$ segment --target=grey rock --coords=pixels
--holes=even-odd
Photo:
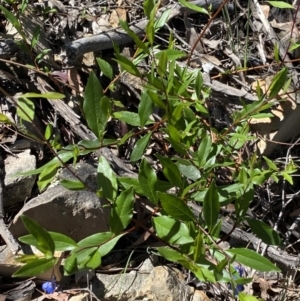
[[[8,207],[16,204],[21,202],[25,202],[26,198],[28,198],[31,194],[32,189],[35,182],[36,177],[35,175],[25,176],[16,176],[15,173],[26,172],[32,170],[36,168],[36,160],[35,156],[30,154],[30,150],[28,149],[23,152],[16,154],[16,157],[12,156],[8,156],[4,162],[5,167],[4,190],[4,207]]]
[[[47,230],[62,233],[78,241],[93,234],[101,232],[109,231],[108,221],[109,211],[107,207],[103,209],[104,200],[99,198],[96,193],[88,190],[74,191],[63,188],[58,181],[53,184],[42,194],[26,203],[15,218],[9,229],[15,238],[19,237],[28,233],[19,217],[24,214],[41,224]],[[75,173],[95,192],[97,188],[96,179],[96,167],[86,163],[78,163],[75,167],[70,169]],[[67,169],[63,169],[59,176],[59,180],[64,178],[73,180],[77,179]]]
[[[170,268],[166,266],[161,266],[153,267],[150,260],[148,258],[138,271],[132,271],[118,275],[98,274],[96,279],[97,283],[94,280],[93,287],[94,293],[103,300],[110,301],[135,301],[139,300],[150,301],[177,301],[190,300],[197,301],[202,300],[206,301],[210,299],[202,299],[195,293],[195,289],[185,284],[184,278],[181,272],[175,268]]]

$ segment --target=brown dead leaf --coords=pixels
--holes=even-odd
[[[126,9],[120,7],[114,10],[113,10],[110,16],[109,21],[110,24],[113,28],[117,28],[119,25],[119,20],[126,21],[127,19]]]

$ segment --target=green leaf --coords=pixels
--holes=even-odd
[[[67,189],[76,191],[78,190],[82,190],[86,188],[85,184],[81,181],[77,180],[72,180],[64,179],[60,181],[60,183],[63,187]]]
[[[67,257],[67,258],[64,263],[64,275],[67,276],[71,275],[78,271],[77,254],[74,253]]]
[[[257,299],[255,296],[249,295],[243,292],[240,292],[238,295],[239,300],[242,301],[259,301],[262,299]]]
[[[147,38],[151,46],[153,45],[154,41],[155,30],[154,23],[155,23],[153,18],[149,20],[146,26],[145,30]]]
[[[100,233],[97,233],[89,236],[83,239],[76,244],[80,247],[88,247],[99,246],[104,243],[108,241],[113,237],[113,233],[111,232],[104,232]]]
[[[26,264],[23,266],[12,275],[12,277],[32,277],[37,276],[47,271],[52,268],[55,264],[57,259],[53,258],[40,258]]]
[[[278,94],[283,87],[285,83],[287,80],[287,75],[288,71],[286,67],[284,67],[273,77],[269,90],[270,90],[269,97],[269,98],[273,98],[277,96],[278,96]]]
[[[1,113],[0,114],[0,123],[10,124],[14,124],[7,116]]]
[[[162,207],[166,213],[176,219],[178,219],[186,221],[193,221],[194,219],[194,215],[191,210],[184,201],[173,195],[165,193],[158,192],[158,195],[161,202]]]
[[[102,195],[109,200],[113,201],[116,197],[117,195],[118,185],[116,176],[105,157],[101,156],[99,160],[97,171],[97,180],[98,188],[102,190]]]
[[[40,36],[40,31],[41,29],[39,25],[38,24],[34,31],[32,36],[31,45],[32,50],[36,45],[38,43]]]
[[[96,58],[98,64],[100,68],[104,75],[110,79],[111,81],[113,77],[113,70],[110,64],[106,61],[100,58]]]
[[[24,33],[21,25],[18,19],[9,11],[4,7],[0,5],[0,11],[1,9],[6,19],[14,26],[17,31],[21,36],[24,41],[26,41],[26,37]]]
[[[132,186],[126,190],[121,192],[112,206],[110,213],[109,221],[109,225],[112,232],[117,235],[121,232],[127,227],[131,220],[133,215],[134,195]]]
[[[176,164],[183,175],[189,179],[193,180],[195,181],[199,179],[201,175],[199,170],[190,162],[187,160],[182,159],[178,159]]]
[[[198,99],[201,99],[202,90],[203,86],[203,77],[201,71],[199,70],[197,74],[197,76],[195,82],[195,89],[196,95]],[[208,137],[210,136],[205,136]]]
[[[135,162],[139,160],[143,155],[147,147],[152,134],[152,132],[149,132],[137,141],[134,146],[131,154],[130,159],[131,162]]]
[[[157,204],[158,199],[155,187],[157,181],[157,177],[155,172],[151,167],[151,166],[145,158],[141,161],[139,173],[138,176],[139,183],[142,190],[145,196],[149,198],[156,206]]]
[[[134,190],[137,194],[143,194],[143,192],[141,188],[140,187],[139,182],[137,178],[125,177],[119,177],[117,178],[120,184],[126,189],[131,188],[129,187],[133,186]]]
[[[214,181],[213,181],[210,186],[205,195],[203,205],[203,213],[204,219],[209,230],[209,233],[213,229],[218,220],[218,217],[220,209],[219,197],[217,189]]]
[[[293,179],[290,175],[289,173],[285,172],[282,173],[282,174],[285,180],[288,181],[292,186],[293,184]]]
[[[238,248],[236,249],[231,249],[227,251],[227,252],[236,256],[235,260],[249,267],[259,271],[269,272],[270,271],[280,272],[280,269],[273,264],[266,258],[255,252],[255,251],[243,248]]]
[[[72,250],[77,247],[77,246],[76,242],[72,239],[62,234],[54,232],[47,232],[49,233],[54,243],[55,247],[55,251],[68,251]],[[18,238],[20,242],[33,246],[38,247],[38,243],[36,239],[30,234]]]
[[[280,237],[278,233],[273,229],[263,222],[249,218],[245,218],[249,225],[253,233],[257,235],[263,242],[269,245],[278,245],[276,246],[282,245],[282,242]]]
[[[131,112],[127,111],[117,111],[119,112],[115,112],[112,114],[114,118],[118,119],[125,122],[127,124],[134,126],[140,126],[141,123],[139,115],[136,113]]]
[[[154,10],[155,6],[155,1],[153,0],[145,0],[143,7],[144,8],[144,12],[147,18],[150,19],[151,16],[151,12]]]
[[[156,53],[155,52],[155,57],[159,59],[166,55],[169,62],[173,60],[176,60],[184,57],[187,55],[183,52],[175,49],[168,49],[160,51]]]
[[[173,262],[184,262],[186,259],[182,254],[177,251],[167,247],[158,247],[157,250],[160,254],[162,256],[166,259]]]
[[[99,123],[99,119],[102,113],[101,107],[100,105],[100,101],[103,95],[103,90],[101,85],[97,77],[93,71],[92,71],[89,76],[87,84],[85,89],[83,107],[83,111],[89,127],[97,137],[101,140],[103,133],[102,134],[103,128]]]
[[[38,93],[30,92],[22,95],[19,97],[26,98],[36,98],[53,99],[59,99],[67,97],[63,94],[56,92]]]
[[[274,7],[285,9],[294,9],[296,8],[292,5],[286,2],[282,1],[267,1],[268,3]]]
[[[52,257],[54,253],[55,247],[54,243],[49,233],[38,223],[34,221],[25,215],[21,215],[22,223],[23,221],[24,225],[30,234],[34,237],[37,242],[37,248],[48,257]]]
[[[140,120],[140,126],[143,127],[144,127],[149,118],[152,113],[153,109],[153,104],[152,100],[147,92],[147,91],[143,90],[141,94],[141,98],[140,103],[138,107],[138,113]]]
[[[102,257],[108,254],[114,247],[118,241],[125,233],[123,233],[111,239],[107,242],[103,244],[99,247],[99,251]]]
[[[167,50],[162,50],[160,54],[158,63],[157,67],[157,71],[158,75],[162,78],[166,75],[167,71],[168,57],[166,51]]]
[[[101,255],[99,251],[99,247],[98,249],[91,249],[93,250],[88,256],[88,260],[82,260],[86,262],[84,262],[84,268],[95,269],[101,265]],[[79,262],[80,268],[82,268],[81,264]]]
[[[169,19],[170,14],[171,10],[172,9],[166,9],[161,15],[154,23],[154,25],[155,31],[159,30],[161,28],[166,24]]]
[[[181,188],[183,184],[183,181],[178,167],[170,158],[156,154],[156,156],[159,160],[163,167],[163,172],[165,176],[173,185],[178,187]]]
[[[88,248],[84,248],[76,252],[77,257],[77,261],[78,269],[83,269],[88,267],[88,264],[92,259],[95,253],[98,249],[98,247],[90,247]]]
[[[119,63],[122,69],[122,71],[126,71],[131,74],[136,76],[139,77],[141,76],[139,71],[137,67],[136,67],[132,61],[121,55],[117,54],[115,54],[116,59],[114,60],[117,61]]]
[[[179,3],[183,6],[193,10],[197,12],[209,15],[208,11],[205,9],[201,7],[191,3],[184,0],[179,0]]]
[[[211,137],[210,135],[206,135],[202,140],[200,144],[198,149],[197,154],[198,159],[199,167],[201,167],[205,166],[207,159],[211,151],[212,143]]]
[[[127,22],[123,21],[124,20],[119,19],[119,23],[120,25],[133,40],[135,44],[135,45],[144,50],[145,53],[149,54],[149,50],[147,46],[147,44],[140,40],[140,39],[135,32],[130,29]]]
[[[153,218],[153,226],[155,230],[158,237],[171,244],[184,244],[191,243],[195,240],[190,236],[190,233],[188,227],[183,223],[179,221],[177,221],[167,216],[161,216]]]
[[[33,102],[27,98],[23,97],[19,97],[17,103],[17,115],[22,119],[31,123],[33,121],[35,113],[35,106]]]

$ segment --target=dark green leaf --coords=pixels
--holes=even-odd
[[[77,254],[74,253],[67,257],[67,258],[64,263],[64,275],[67,276],[71,275],[78,271]]]
[[[213,181],[210,186],[206,193],[204,198],[203,209],[203,213],[204,219],[209,230],[209,233],[213,229],[217,222],[220,209],[219,196],[216,187],[215,182]]]
[[[197,76],[195,82],[195,92],[198,99],[201,99],[202,90],[203,86],[203,77],[201,71],[199,70],[197,74]],[[207,136],[205,137],[209,137],[211,136]]]
[[[194,215],[190,209],[185,202],[174,195],[158,192],[158,195],[161,202],[162,207],[166,213],[176,219],[178,219],[186,221],[193,221],[194,219]]]
[[[266,224],[263,222],[249,218],[245,218],[248,223],[253,233],[259,237],[263,242],[269,245],[278,245],[276,246],[282,245],[282,242],[280,237],[278,233]]]
[[[253,269],[260,271],[268,272],[271,271],[280,272],[280,269],[273,264],[266,258],[255,252],[255,251],[243,248],[239,248],[235,249],[231,249],[227,251],[228,253],[236,255],[236,261],[237,261]]]
[[[269,89],[270,93],[269,94],[269,98],[273,98],[277,96],[278,96],[278,94],[283,87],[285,83],[287,80],[287,75],[288,71],[286,67],[283,67],[273,78]]]
[[[36,98],[53,99],[59,99],[67,97],[63,94],[56,92],[39,93],[29,92],[30,93],[26,93],[22,95],[21,96],[21,97],[26,98]]]
[[[132,61],[121,55],[115,54],[116,58],[116,60],[120,65],[122,69],[122,71],[127,71],[129,73],[138,77],[140,77],[140,73],[138,69],[134,64]]]
[[[34,221],[25,215],[21,215],[21,219],[29,233],[34,237],[38,244],[37,248],[48,257],[52,256],[54,254],[55,246],[53,241],[49,233],[38,223]]]
[[[85,184],[82,182],[78,180],[72,180],[64,179],[60,181],[60,184],[65,188],[71,190],[82,190],[86,188]]]
[[[147,91],[143,90],[141,94],[141,100],[138,109],[138,113],[140,120],[140,126],[143,127],[144,127],[149,118],[152,113],[153,109],[153,104],[152,100],[147,92]]]
[[[132,162],[135,162],[139,160],[143,155],[147,147],[152,134],[152,132],[149,132],[137,141],[133,148],[130,158],[131,163]]]
[[[120,193],[112,207],[110,212],[109,225],[112,232],[117,235],[121,232],[127,227],[131,220],[133,215],[134,195],[132,186],[130,188]]]
[[[52,268],[55,264],[56,260],[55,258],[40,258],[26,264],[23,266],[13,274],[13,277],[32,277],[37,276],[47,271]]]
[[[98,188],[102,190],[102,195],[109,200],[113,201],[117,195],[118,185],[115,173],[114,173],[105,157],[101,156],[99,159],[99,162],[97,170],[97,180]]]
[[[160,55],[158,63],[157,68],[158,75],[162,78],[166,75],[167,70],[168,58],[166,51],[167,50],[162,50]]]
[[[137,194],[143,194],[143,192],[141,188],[140,187],[139,182],[137,178],[125,177],[118,177],[118,180],[122,186],[126,189],[127,189],[132,186],[133,186],[134,190]]]
[[[139,173],[138,176],[139,183],[142,190],[145,196],[148,197],[156,206],[158,199],[157,194],[155,190],[155,186],[157,181],[157,177],[155,172],[151,167],[151,166],[145,158],[141,161]]]
[[[205,166],[207,159],[211,151],[212,142],[211,137],[210,135],[206,135],[202,140],[200,144],[198,149],[197,154],[198,159],[199,167],[201,167]]]
[[[85,89],[83,107],[83,111],[89,127],[97,137],[101,140],[102,134],[99,128],[98,119],[101,114],[100,101],[103,95],[103,90],[101,85],[96,75],[92,70],[91,72],[88,79],[88,81]]]
[[[144,12],[147,18],[150,19],[151,13],[153,10],[155,6],[155,1],[153,0],[146,0],[144,3],[143,8],[144,6]]]
[[[193,180],[195,181],[199,179],[201,175],[199,170],[190,162],[187,160],[182,159],[178,159],[177,163],[176,164],[183,175],[189,179]]]
[[[98,64],[100,68],[104,75],[110,79],[111,81],[113,77],[113,70],[110,64],[106,61],[100,58],[96,58]]]
[[[165,176],[173,185],[178,187],[181,188],[183,184],[182,178],[178,167],[170,158],[156,154],[156,156],[159,160],[163,167],[163,172]]]
[[[190,235],[190,233],[188,227],[183,223],[179,221],[177,221],[167,216],[161,216],[153,218],[153,226],[155,230],[158,237],[171,244],[185,244],[193,242],[194,240]]]
[[[89,247],[98,246],[104,243],[113,237],[113,233],[111,232],[103,232],[101,233],[97,233],[89,236],[83,239],[76,244],[80,247]]]

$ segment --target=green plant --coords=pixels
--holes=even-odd
[[[48,142],[58,151],[52,160],[40,168],[23,174],[39,174],[38,186],[41,191],[51,182],[58,168],[71,160],[75,163],[77,159],[107,145],[122,145],[131,137],[138,138],[130,158],[133,163],[140,162],[138,178],[118,177],[103,156],[99,158],[97,173],[98,190],[94,192],[106,199],[111,210],[109,219],[110,231],[105,233],[97,233],[78,242],[58,233],[48,232],[35,222],[23,215],[23,221],[30,234],[20,238],[21,242],[37,247],[45,256],[41,258],[26,255],[19,259],[26,264],[13,276],[33,276],[43,272],[55,264],[54,251],[66,251],[70,252],[64,264],[64,271],[67,276],[85,268],[97,268],[101,263],[101,258],[110,252],[121,237],[140,227],[143,221],[136,222],[133,226],[129,226],[132,221],[135,195],[144,196],[152,202],[154,210],[152,216],[147,217],[152,223],[154,230],[151,234],[166,245],[157,249],[158,253],[166,259],[180,264],[195,274],[197,278],[203,281],[232,283],[232,287],[252,280],[240,277],[233,267],[235,260],[254,269],[264,271],[279,271],[279,269],[267,259],[253,251],[243,248],[224,250],[219,246],[221,226],[220,207],[234,203],[236,216],[233,227],[247,221],[254,233],[266,243],[280,245],[281,241],[279,235],[267,225],[245,216],[254,195],[255,187],[270,179],[277,181],[282,177],[292,184],[291,174],[295,171],[292,161],[285,170],[280,170],[268,157],[260,158],[254,153],[247,159],[242,159],[243,150],[247,142],[256,139],[250,134],[249,121],[253,118],[273,117],[268,111],[274,104],[272,100],[286,84],[288,71],[284,68],[276,74],[270,87],[268,98],[258,90],[259,100],[250,104],[244,104],[242,110],[233,114],[231,126],[218,131],[208,122],[210,115],[206,105],[206,99],[210,92],[203,84],[203,77],[200,71],[180,66],[179,60],[187,55],[183,52],[175,49],[172,34],[165,49],[158,49],[154,42],[155,32],[161,28],[167,20],[169,11],[164,12],[159,19],[155,19],[158,4],[151,0],[146,0],[144,6],[145,14],[149,21],[146,31],[147,40],[143,41],[131,31],[123,21],[121,25],[133,39],[137,48],[134,59],[130,60],[120,54],[119,50],[115,46],[115,60],[123,71],[147,81],[136,112],[115,110],[116,100],[109,98],[107,92],[114,88],[113,69],[107,62],[98,57],[97,62],[104,75],[112,81],[104,90],[95,72],[91,72],[85,90],[83,111],[87,124],[96,136],[96,140],[83,140],[73,145],[61,146],[57,140],[52,140],[52,126],[48,126],[43,139]],[[19,98],[17,114],[24,120],[32,122],[35,112],[34,104],[29,98],[58,98],[62,95],[51,94],[43,95],[28,93]],[[165,179],[161,180],[144,155],[153,136],[156,132],[160,133],[162,145],[167,147],[156,156]],[[132,128],[122,139],[106,139],[107,124],[111,118],[128,124]],[[66,188],[75,190],[87,188],[80,180],[65,180],[60,182]],[[141,74],[137,66],[144,57],[151,61],[151,70],[146,74]],[[189,207],[189,202],[197,202],[202,208],[202,212],[196,215]],[[151,118],[154,108],[160,108],[161,121],[155,121]],[[220,175],[226,178],[225,185],[218,179]],[[8,122],[4,115],[0,115],[1,122]],[[241,300],[247,300],[244,294],[240,294]],[[262,161],[266,162],[267,167],[262,169]]]

